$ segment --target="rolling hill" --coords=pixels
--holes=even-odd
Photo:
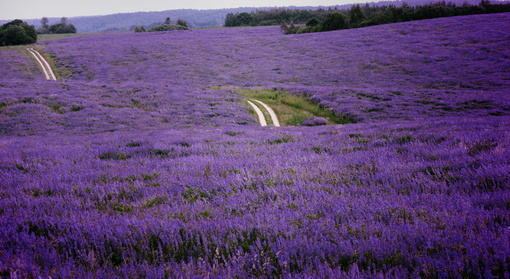
[[[145,26],[147,27],[160,24],[169,16],[174,22],[178,19],[182,19],[186,20],[191,28],[201,28],[218,27],[223,26],[224,20],[228,13],[251,12],[257,10],[274,9],[275,7],[256,8],[254,7],[245,7],[243,8],[200,10],[185,9],[181,10],[154,11],[150,12],[122,13],[109,15],[93,16],[71,17],[67,20],[76,27],[78,33],[90,33],[109,32],[132,31],[135,26]],[[290,9],[317,9],[321,8],[326,9],[330,8],[349,9],[353,4],[340,5],[329,7],[284,7]],[[401,6],[404,1],[381,1],[377,2],[370,2],[369,5],[381,6],[384,5],[390,5]],[[412,0],[404,2],[410,5],[422,5],[434,2],[429,0]],[[481,1],[475,0],[464,1],[460,0],[449,1],[461,6],[464,2],[472,5],[476,5]],[[40,19],[23,19],[37,28],[41,27]],[[50,24],[60,23],[60,18],[49,18]],[[8,20],[0,20],[0,24],[8,23]]]
[[[0,150],[0,276],[8,278],[42,277],[63,278],[160,278],[219,277],[368,278],[505,277],[509,274],[510,136],[510,13],[435,19],[321,33],[285,35],[276,27],[217,29],[143,33],[102,34],[47,41],[32,46],[50,60],[59,81],[47,81],[24,47],[0,47]],[[352,123],[320,126],[259,127],[242,94],[246,90],[278,100],[285,95],[300,96]]]

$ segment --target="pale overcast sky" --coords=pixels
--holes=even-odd
[[[173,0],[0,0],[0,19],[32,19],[44,17],[69,17],[93,15],[103,15],[117,13],[144,11],[159,11],[175,9],[217,9],[226,8],[249,7],[312,6],[329,6],[353,3],[353,0],[181,0],[177,1]]]

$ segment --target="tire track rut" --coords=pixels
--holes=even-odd
[[[32,48],[27,48],[27,49],[32,55],[41,67],[43,70],[43,72],[47,80],[52,80],[56,81],[57,80],[55,75],[52,70],[50,65],[38,51]]]
[[[258,100],[252,99],[254,100],[247,100],[247,101],[254,110],[257,115],[258,118],[261,125],[262,126],[266,126],[268,125],[264,115],[261,109],[255,104],[252,101],[259,103],[269,114],[272,122],[275,127],[280,127],[280,124],[276,114],[273,109],[263,102]]]

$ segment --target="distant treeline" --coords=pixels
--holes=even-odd
[[[161,20],[167,17],[176,18],[181,18],[185,20],[190,28],[195,28],[218,27],[223,25],[225,17],[227,13],[235,13],[247,11],[250,12],[256,10],[256,8],[237,8],[233,9],[205,10],[179,9],[181,10],[170,10],[154,12],[147,12],[125,13],[96,16],[91,16],[69,17],[68,21],[72,23],[76,28],[78,33],[114,32],[123,31],[134,31],[135,27],[143,26],[147,30],[162,23]],[[28,19],[24,20],[30,25],[34,25],[37,30],[42,27],[40,18],[36,19]],[[56,23],[60,23],[60,18],[49,17],[49,25]],[[9,22],[9,20],[0,20],[0,25]]]
[[[66,17],[62,17],[59,23],[51,25],[49,25],[49,20],[46,16],[41,19],[41,26],[38,30],[37,28],[37,33],[42,34],[60,34],[71,33],[75,33],[77,32],[76,27],[72,24],[68,23],[68,19]]]
[[[114,32],[123,31],[134,31],[135,27],[143,26],[147,30],[162,23],[156,20],[168,17],[175,18],[181,18],[187,21],[189,28],[202,28],[223,26],[228,13],[235,15],[244,12],[250,13],[257,10],[273,10],[275,7],[261,7],[257,8],[251,7],[245,7],[243,8],[208,10],[196,10],[190,9],[170,10],[154,12],[147,12],[125,13],[97,16],[91,16],[69,17],[69,21],[76,27],[78,33]],[[338,5],[330,7],[316,7],[312,6],[300,7],[292,6],[283,8],[285,10],[316,10],[320,8],[328,10],[347,10],[351,8],[352,4],[347,5]],[[402,5],[403,1],[383,1],[371,2],[369,6],[384,6],[393,5],[399,7]],[[429,4],[431,0],[404,0],[408,5],[413,6]],[[25,19],[24,21],[38,29],[42,28],[40,19]],[[478,5],[480,0],[446,0],[461,5],[466,2],[472,5]],[[60,22],[60,18],[48,18],[51,24]],[[281,22],[271,23],[277,25],[283,22],[290,24],[291,19],[287,19]],[[305,23],[309,19],[303,19],[302,21],[294,20],[296,24],[300,22]],[[9,20],[0,20],[0,25],[9,22]],[[313,16],[319,19],[321,17]]]
[[[279,9],[257,11],[249,13],[245,12],[235,14],[229,13],[226,17],[224,27],[249,26],[258,26],[281,25],[283,30],[288,34],[316,32],[369,26],[392,23],[434,18],[476,14],[510,12],[510,4],[492,4],[487,0],[483,0],[477,5],[471,5],[466,3],[459,6],[451,2],[446,3],[445,1],[419,6],[411,6],[403,3],[401,7],[397,7],[392,5],[378,6],[366,4],[362,6],[358,5],[354,5],[349,9],[333,9],[301,10]]]
[[[186,21],[182,19],[178,19],[176,23],[177,24],[171,24],[171,22],[170,17],[167,17],[164,23],[155,25],[148,29],[148,32],[166,31],[181,30],[190,30]],[[143,26],[137,27],[139,26],[135,26],[133,31],[136,32],[147,32],[147,29]]]

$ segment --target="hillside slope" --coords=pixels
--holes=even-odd
[[[332,32],[286,36],[274,28],[200,30],[143,34],[106,34],[49,41],[33,46],[53,62],[59,81],[47,81],[23,48],[0,48],[0,97],[0,276],[8,278],[213,278],[377,278],[506,278],[510,272],[510,133],[509,73],[510,69],[510,13],[439,19]],[[252,118],[237,89],[258,89],[304,95],[324,108],[355,117],[358,123],[315,127],[262,127]]]
[[[71,73],[69,80],[92,81],[101,83],[128,82],[165,86],[184,86],[198,88],[231,87],[251,87],[282,88],[298,94],[304,94],[316,102],[341,114],[348,114],[363,120],[398,118],[412,119],[430,116],[465,115],[495,113],[508,114],[509,102],[507,91],[510,87],[507,50],[509,35],[507,28],[508,14],[499,14],[438,19],[316,34],[285,36],[276,27],[245,29],[199,30],[151,34],[117,34],[78,38],[46,43],[48,51],[57,54],[58,66]],[[478,112],[478,106],[490,109]]]

